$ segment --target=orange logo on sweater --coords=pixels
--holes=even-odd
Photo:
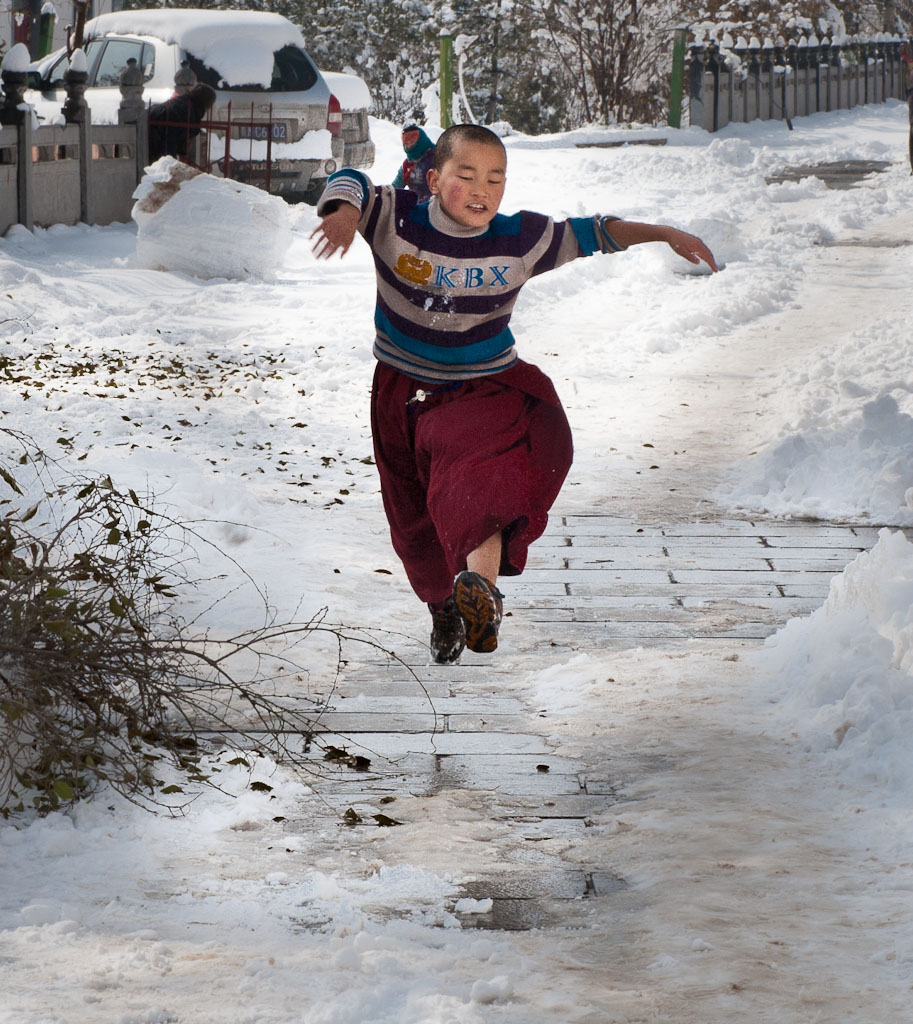
[[[413,255],[404,253],[399,256],[393,271],[406,280],[419,285],[427,284],[432,274],[432,264]]]

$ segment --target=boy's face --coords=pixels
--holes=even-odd
[[[445,213],[458,223],[467,227],[484,227],[494,218],[503,197],[506,181],[506,156],[504,150],[498,145],[469,141],[464,139],[455,143],[452,155],[440,170],[432,169],[428,174],[428,182],[431,192],[438,196]]]

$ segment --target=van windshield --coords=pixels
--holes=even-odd
[[[188,51],[186,57],[190,67],[197,76],[197,80],[220,90],[244,92],[297,92],[309,90],[317,83],[317,73],[313,65],[303,50],[290,44],[274,52],[274,61],[270,85],[266,87],[259,83],[236,85],[227,85],[220,72],[208,66]]]

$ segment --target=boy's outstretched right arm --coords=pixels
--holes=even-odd
[[[337,252],[343,257],[353,242],[361,215],[361,210],[345,201],[338,201],[333,209],[325,215],[310,237],[313,241],[312,250],[318,259],[328,259]]]

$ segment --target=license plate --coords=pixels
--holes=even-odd
[[[270,136],[270,127],[272,130],[272,141],[284,141],[287,137],[287,125],[284,123],[272,123],[272,125],[266,124],[243,125],[239,126],[239,138],[266,141]]]

